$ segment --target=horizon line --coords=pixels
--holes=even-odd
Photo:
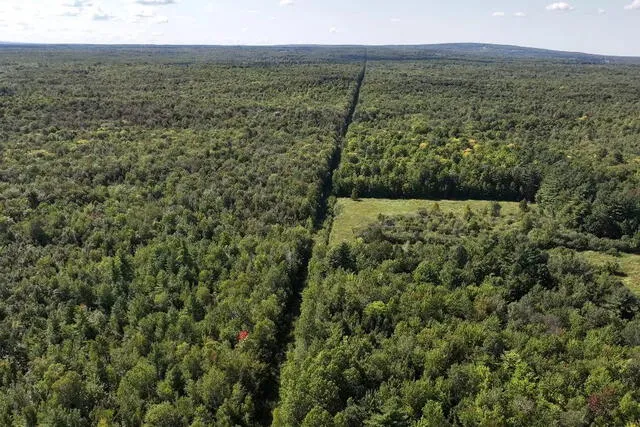
[[[618,55],[562,50],[531,46],[516,45],[496,43],[472,42],[416,43],[386,44],[360,44],[338,43],[334,44],[320,43],[295,43],[273,44],[196,44],[179,43],[175,44],[169,43],[95,43],[73,42],[55,43],[57,42],[30,42],[8,41],[0,41],[0,48],[10,46],[81,46],[132,47],[136,46],[143,47],[243,47],[247,48],[256,47],[261,48],[294,47],[332,47],[336,48],[345,47],[422,47],[455,46],[469,45],[474,46],[487,46],[507,48],[515,48],[557,53],[580,55],[585,55],[603,58],[623,58],[640,59],[640,56],[630,55]]]

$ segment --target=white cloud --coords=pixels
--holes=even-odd
[[[155,13],[153,9],[146,7],[142,8],[140,8],[134,11],[134,16],[139,19],[146,19],[155,17]]]
[[[156,13],[154,8],[150,7],[143,7],[135,5],[134,8],[129,11],[131,18],[130,23],[138,24],[150,22],[154,24],[165,24],[169,22],[169,18],[165,16],[158,16]]]
[[[281,7],[284,6],[291,6],[295,4],[294,0],[280,0],[279,4]]]
[[[569,11],[574,10],[574,7],[569,4],[570,3],[562,2],[557,2],[549,5],[545,8],[549,11]]]
[[[606,10],[602,8],[599,8],[597,12],[598,12],[598,14],[602,15],[606,14]]]
[[[1,19],[5,22],[5,26],[9,27],[16,30],[23,28],[19,23],[23,23],[29,20],[30,14],[23,8],[21,4],[8,2],[0,1],[0,15]]]
[[[82,11],[78,10],[67,10],[62,12],[61,12],[59,16],[68,17],[76,17],[80,15]]]
[[[338,29],[336,27],[332,27],[329,29],[329,33],[334,34],[338,33]]]
[[[72,0],[64,2],[63,1],[63,6],[67,7],[76,8],[81,8],[88,7],[92,5],[92,1],[90,0]]]
[[[518,17],[526,17],[526,13],[522,12],[517,12],[513,14],[515,15],[513,16]]]
[[[55,15],[59,16],[68,17],[76,17],[80,15],[87,8],[92,6],[93,2],[90,0],[70,0],[61,3],[60,5],[51,5],[55,10]]]
[[[115,18],[114,17],[114,16],[106,12],[101,8],[97,7],[93,10],[92,15],[92,20],[97,21],[109,21]]]
[[[141,5],[152,6],[167,5],[176,3],[176,0],[134,0],[134,2]]]
[[[630,4],[625,6],[624,9],[627,10],[631,10],[640,9],[640,0],[635,0]]]
[[[401,21],[401,19],[399,18],[391,18],[390,21],[394,23],[400,23]]]
[[[505,16],[505,12],[499,11],[495,12],[493,12],[492,16],[497,17],[503,17]]]

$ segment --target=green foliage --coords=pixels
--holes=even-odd
[[[355,268],[355,264],[356,260],[351,251],[350,245],[346,242],[342,242],[337,246],[331,249],[328,255],[328,259],[329,265],[333,268],[341,268],[345,270],[351,270]]]
[[[469,218],[433,209],[419,215],[384,217],[360,233],[359,241],[348,246],[356,261],[349,271],[331,261],[342,245],[329,249],[317,248],[312,259],[309,288],[305,291],[301,316],[296,328],[296,343],[284,367],[277,425],[317,425],[309,422],[344,425],[531,425],[531,419],[552,425],[560,420],[567,425],[598,424],[624,425],[637,420],[640,355],[637,350],[637,327],[640,303],[612,274],[588,264],[569,249],[546,250],[516,223],[508,225],[508,218],[495,217],[495,211],[476,212]]]
[[[636,112],[640,68],[636,66],[580,66],[559,62],[497,61],[458,60],[444,58],[430,61],[370,61],[354,122],[350,127],[341,165],[335,175],[336,192],[346,198],[356,189],[360,197],[415,198],[463,198],[538,202],[573,228],[603,237],[632,236],[640,230],[639,151],[637,143],[640,127]]]
[[[172,427],[185,426],[186,424],[179,413],[173,405],[167,402],[165,402],[152,406],[146,413],[143,426],[152,427]]]
[[[639,420],[638,300],[618,283],[617,274],[634,275],[633,257],[622,255],[619,264],[593,267],[572,251],[586,249],[614,254],[640,250],[637,96],[637,66],[438,59],[422,49],[370,48],[370,66],[361,93],[363,49],[314,47],[240,48],[41,47],[0,49],[0,402],[0,425],[39,426],[148,426],[265,425],[291,426],[400,425],[529,425],[531,420],[550,425],[623,424]],[[354,198],[357,238],[326,247],[314,232],[334,206],[331,191]],[[491,202],[377,201],[394,208],[381,211],[360,196],[483,198]],[[308,279],[292,346],[288,342],[301,288]],[[359,95],[361,100],[353,123],[351,116]],[[406,217],[379,214],[414,213]]]
[[[354,59],[333,61],[333,54],[284,49],[286,53],[236,49],[237,58],[227,49],[140,50],[135,48],[58,48],[0,52],[0,140],[0,363],[0,425],[107,425],[253,425],[267,423],[276,396],[274,391],[293,299],[311,246],[311,226],[319,214],[320,199],[337,147],[338,132],[347,115],[361,65],[362,49],[354,49]],[[238,340],[240,331],[247,331],[246,339]]]

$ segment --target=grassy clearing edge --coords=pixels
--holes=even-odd
[[[330,246],[345,241],[353,241],[357,231],[375,222],[380,214],[387,215],[412,215],[423,209],[430,209],[437,203],[441,210],[462,216],[467,205],[474,211],[480,211],[490,208],[492,201],[466,200],[457,201],[449,200],[435,200],[413,199],[400,200],[384,199],[363,199],[356,201],[346,198],[338,198],[335,205],[335,214],[329,240]],[[579,253],[589,262],[598,266],[603,266],[609,263],[616,263],[623,275],[620,280],[636,294],[640,296],[640,255],[622,254],[616,256],[594,251],[588,251]],[[500,202],[503,215],[516,215],[519,211],[518,203],[512,202]]]
[[[628,254],[611,255],[606,253],[589,251],[579,253],[591,263],[598,266],[603,266],[609,263],[614,263],[619,266],[619,270],[624,276],[621,277],[621,281],[633,292],[640,297],[640,255]]]
[[[329,242],[335,244],[344,241],[352,241],[355,237],[355,231],[375,222],[380,214],[387,215],[409,215],[416,214],[422,209],[430,209],[437,203],[442,211],[462,215],[467,205],[474,211],[480,211],[490,208],[492,201],[470,200],[454,200],[398,199],[362,199],[355,201],[349,198],[338,198],[335,207],[335,216]],[[515,214],[520,210],[517,202],[500,202],[503,214],[510,215]]]

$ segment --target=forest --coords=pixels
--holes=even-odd
[[[204,64],[170,64],[100,60],[29,62],[40,60],[28,54],[17,59],[8,55],[2,65],[0,211],[0,425],[188,425],[255,425],[269,418],[276,387],[278,361],[286,348],[280,345],[289,325],[289,305],[304,270],[323,187],[361,64],[309,63],[230,65],[220,61]]]
[[[292,46],[285,47],[11,46],[0,46],[0,426],[361,426],[532,425],[634,425],[640,422],[640,304],[630,263],[640,252],[640,65],[630,60],[497,47],[486,53],[477,46],[348,47]],[[407,204],[394,213],[356,211],[367,200],[385,198]],[[334,236],[339,216],[349,214],[359,225]]]
[[[494,211],[469,211],[463,217],[444,212],[436,205],[410,217],[383,217],[362,232],[357,242],[317,246],[310,267],[310,282],[303,296],[302,313],[296,327],[295,344],[282,373],[282,399],[273,425],[338,426],[373,426],[410,425],[427,426],[630,425],[640,417],[640,334],[639,301],[605,268],[595,268],[569,249],[546,250],[530,231],[539,225],[524,209],[514,222]]]
[[[342,163],[336,175],[336,193],[347,198],[354,192],[362,197],[487,199],[519,201],[525,199],[538,202],[550,211],[562,216],[575,228],[604,237],[632,236],[640,230],[639,179],[640,146],[637,137],[640,130],[640,69],[636,66],[580,65],[548,62],[474,63],[452,60],[436,60],[427,62],[370,62],[354,123],[349,129]]]

